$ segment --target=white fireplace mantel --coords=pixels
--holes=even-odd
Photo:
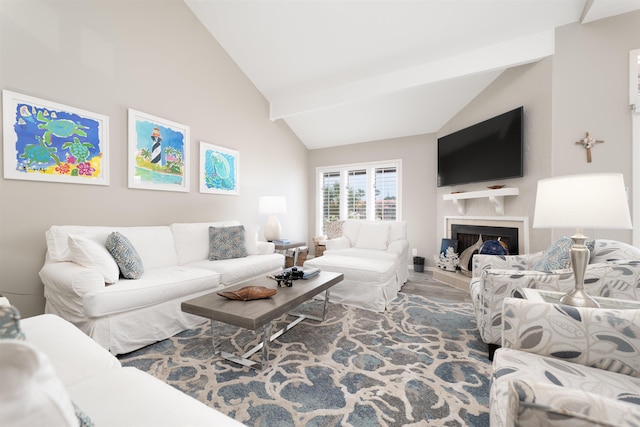
[[[495,210],[497,215],[504,215],[504,196],[515,196],[519,195],[519,188],[511,187],[506,188],[492,189],[478,191],[454,193],[443,195],[443,200],[451,200],[457,208],[459,215],[465,215],[465,203],[467,199],[476,199],[487,198],[490,202],[494,204]]]

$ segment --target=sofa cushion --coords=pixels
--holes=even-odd
[[[247,256],[245,241],[245,230],[243,225],[238,226],[224,227],[209,227],[209,260],[215,260],[237,258],[242,258]]]
[[[389,224],[384,222],[377,223],[365,222],[361,224],[356,243],[354,246],[358,248],[383,250],[387,249],[387,242],[389,235]]]
[[[91,291],[84,295],[83,300],[85,314],[90,317],[97,317],[150,306],[173,300],[177,298],[189,296],[198,292],[208,290],[215,291],[219,286],[220,275],[210,270],[182,267],[166,267],[146,271],[143,277],[135,281],[121,280],[112,285]]]
[[[68,239],[68,244],[72,259],[76,263],[84,267],[97,270],[104,278],[106,283],[110,284],[114,283],[118,280],[120,271],[118,266],[115,260],[106,247],[85,236],[73,234],[69,234]]]
[[[78,421],[73,404],[61,381],[57,377],[55,371],[44,354],[29,342],[17,340],[0,340],[0,375],[2,382],[0,389],[0,425],[15,426],[36,426],[41,425],[70,426],[78,426]]]
[[[233,426],[244,427],[241,423],[206,405],[164,382],[133,367],[125,367],[113,371],[100,374],[72,386],[68,390],[73,400],[84,409],[97,426]]]
[[[282,254],[272,253],[258,256],[250,255],[246,257],[212,261],[206,260],[194,262],[187,265],[185,267],[205,269],[219,273],[220,277],[220,283],[225,286],[242,282],[251,279],[259,277],[264,277],[268,273],[272,273],[282,269],[284,262],[284,257]]]
[[[123,277],[130,279],[137,279],[141,277],[144,272],[144,269],[142,261],[138,253],[128,239],[118,232],[113,232],[106,238],[106,246],[109,252],[111,253],[117,264]]]
[[[20,320],[21,324],[29,342],[35,344],[38,349],[46,354],[58,377],[64,385],[68,386],[97,374],[101,372],[121,367],[119,360],[71,323],[56,315],[50,314],[43,314]]]

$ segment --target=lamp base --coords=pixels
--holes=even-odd
[[[599,308],[600,304],[582,290],[574,289],[561,297],[560,302],[564,304],[573,306],[578,307],[586,307]]]
[[[265,224],[264,231],[265,240],[269,241],[278,240],[281,234],[281,226],[278,220],[274,214],[270,214]]]

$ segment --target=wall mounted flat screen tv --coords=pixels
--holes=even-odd
[[[438,139],[438,187],[486,181],[490,181],[523,176],[523,107],[518,108]]]

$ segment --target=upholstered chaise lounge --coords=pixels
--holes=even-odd
[[[379,221],[345,220],[343,227],[343,236],[326,240],[326,249],[323,256],[306,261],[305,266],[319,268],[323,270],[340,272],[344,274],[344,280],[330,290],[330,302],[346,304],[373,311],[384,312],[389,302],[396,298],[398,292],[408,278],[408,252],[409,244],[406,237],[406,221]]]

